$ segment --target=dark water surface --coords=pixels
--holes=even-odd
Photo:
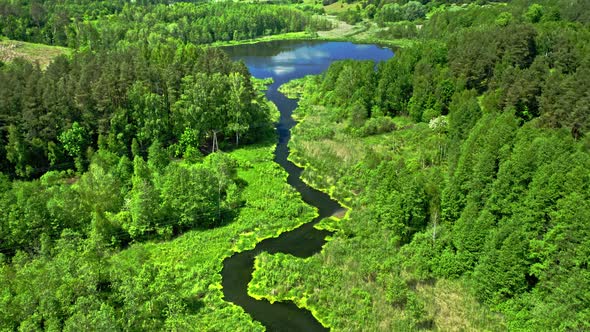
[[[278,41],[248,45],[243,45],[223,48],[233,59],[244,61],[252,74],[258,78],[272,77],[275,81],[266,92],[267,98],[276,104],[281,114],[277,128],[279,139],[275,152],[275,161],[287,171],[289,184],[299,191],[305,202],[318,208],[319,216],[295,230],[283,233],[279,237],[264,240],[257,244],[254,249],[235,254],[223,261],[222,278],[223,291],[225,299],[239,305],[256,320],[260,322],[270,331],[327,331],[307,310],[299,308],[291,301],[271,303],[265,300],[257,300],[247,295],[247,287],[252,278],[254,257],[264,251],[271,253],[285,253],[300,257],[308,257],[320,251],[329,232],[317,230],[313,226],[322,219],[330,216],[343,208],[327,195],[308,186],[300,180],[302,169],[287,160],[289,153],[287,145],[290,138],[290,130],[296,123],[292,117],[293,110],[297,107],[297,101],[287,98],[277,90],[279,86],[293,79],[312,74],[318,74],[326,70],[333,61],[345,59],[384,61],[393,56],[393,51],[374,45],[355,44],[346,42],[294,41]]]

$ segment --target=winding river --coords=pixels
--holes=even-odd
[[[290,137],[290,130],[296,123],[292,117],[293,110],[297,107],[297,101],[287,98],[277,90],[279,86],[293,79],[312,74],[318,74],[326,70],[334,60],[349,59],[383,61],[393,56],[393,52],[389,49],[371,45],[354,44],[347,42],[289,41],[281,41],[247,45],[243,45],[224,48],[233,59],[244,61],[252,74],[259,78],[273,77],[274,82],[268,89],[266,93],[267,98],[276,104],[281,114],[277,128],[279,139],[275,152],[275,161],[287,171],[289,184],[299,192],[306,203],[318,208],[319,216],[296,229],[283,233],[279,237],[267,239],[258,243],[254,249],[235,254],[223,261],[222,284],[225,299],[239,305],[256,320],[262,323],[268,331],[327,331],[308,311],[298,307],[290,301],[271,303],[265,300],[256,300],[247,294],[248,285],[252,278],[254,259],[261,252],[290,254],[299,257],[308,257],[320,251],[329,232],[315,229],[314,225],[322,219],[342,210],[341,206],[327,195],[306,185],[300,178],[302,170],[288,160],[289,153],[288,144]]]

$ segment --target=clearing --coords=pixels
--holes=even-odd
[[[9,62],[16,58],[22,58],[28,61],[34,62],[38,62],[42,69],[46,68],[53,59],[58,56],[64,54],[70,54],[71,50],[65,47],[53,46],[10,40],[0,40],[0,61],[5,62]]]

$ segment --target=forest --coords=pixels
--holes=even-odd
[[[0,64],[0,193],[0,262],[1,306],[0,327],[4,330],[199,330],[244,328],[263,329],[238,307],[223,300],[219,275],[222,259],[284,229],[294,228],[314,214],[285,182],[286,175],[272,162],[273,120],[278,116],[275,106],[267,102],[262,92],[268,82],[254,79],[243,63],[233,62],[221,49],[201,46],[197,35],[205,30],[210,41],[301,30],[316,23],[308,13],[285,6],[257,6],[245,4],[165,4],[135,4],[110,2],[1,2],[0,31],[8,39],[71,47],[73,52],[55,57],[46,67],[17,58]],[[268,195],[275,197],[275,206],[267,206]],[[190,18],[192,26],[175,26]]]
[[[347,60],[334,62],[325,73],[292,81],[280,87],[283,94],[300,100],[294,116],[299,122],[292,132],[290,160],[304,167],[303,181],[326,192],[349,209],[345,217],[324,219],[319,226],[334,231],[320,253],[304,260],[290,255],[261,253],[257,258],[249,295],[274,301],[290,300],[312,312],[323,325],[336,331],[488,330],[537,330],[580,331],[590,329],[590,4],[586,0],[436,1],[377,0],[343,1],[336,17],[323,15],[332,1],[217,2],[8,0],[0,2],[0,39],[67,47],[72,52],[54,57],[47,66],[19,58],[0,64],[0,330],[132,330],[261,331],[266,329],[243,309],[223,299],[220,273],[223,259],[311,220],[316,213],[287,182],[287,173],[273,161],[278,110],[263,94],[269,81],[253,77],[244,63],[232,61],[218,44],[302,32],[314,36],[343,20],[384,41],[408,40],[387,63]]]
[[[311,15],[313,8],[304,11],[284,5],[257,5],[245,3],[211,2],[179,2],[157,1],[144,3],[117,1],[104,0],[104,1],[75,1],[70,2],[54,1],[25,1],[3,2],[0,6],[0,33],[8,38],[54,45],[67,46],[73,48],[112,49],[131,44],[153,44],[172,40],[184,43],[203,44],[221,41],[240,40],[281,33],[308,30],[312,31],[330,29],[332,24],[324,18]]]
[[[293,132],[291,159],[306,167],[303,176],[308,183],[323,189],[352,208],[348,218],[326,222],[338,231],[320,254],[304,261],[284,255],[262,255],[254,279],[257,294],[275,299],[300,297],[327,325],[339,330],[407,330],[428,329],[453,330],[460,326],[467,330],[584,330],[590,327],[588,251],[590,183],[589,96],[589,32],[587,19],[554,2],[534,3],[521,1],[507,6],[470,6],[462,9],[433,12],[418,33],[422,41],[398,51],[395,57],[374,70],[373,62],[337,61],[322,75],[294,81],[281,88],[287,94],[302,97],[296,115],[300,122]],[[457,299],[457,294],[472,294],[475,302],[466,297]],[[304,276],[302,281],[293,280],[292,275]]]

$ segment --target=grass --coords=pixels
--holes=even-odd
[[[371,22],[361,22],[355,25],[351,25],[345,22],[338,20],[337,17],[331,15],[325,17],[333,22],[334,28],[327,31],[319,31],[315,33],[311,32],[292,32],[273,35],[238,41],[218,41],[209,45],[217,47],[231,46],[249,44],[253,44],[271,41],[288,40],[313,40],[336,41],[348,41],[358,43],[375,44],[397,48],[400,47],[407,47],[413,45],[415,41],[408,39],[385,39],[377,37],[380,28],[375,24]]]
[[[425,307],[426,311],[433,317],[435,326],[441,331],[472,331],[481,330],[483,326],[486,331],[503,331],[507,329],[500,315],[492,312],[483,307],[468,290],[461,280],[453,280],[439,279],[433,284],[418,284],[416,288],[417,294],[424,299]]]
[[[53,59],[58,56],[64,54],[69,55],[72,50],[64,47],[53,46],[10,40],[0,40],[0,61],[9,62],[17,58],[22,58],[31,62],[38,62],[42,69],[46,68]]]
[[[351,25],[343,21],[338,20],[336,16],[326,16],[332,23],[334,27],[333,29],[326,31],[318,31],[318,37],[327,39],[334,38],[344,38],[352,36],[359,33],[363,28],[361,24]]]
[[[304,85],[307,78],[308,77],[304,77],[304,78],[295,79],[283,84],[278,88],[279,92],[280,92],[288,98],[293,99],[295,99],[300,98],[304,91]]]
[[[274,41],[281,40],[304,40],[313,39],[315,37],[306,32],[290,32],[286,33],[266,36],[256,38],[237,41],[221,41],[215,42],[209,45],[216,47],[230,46],[250,44],[254,44],[262,42]]]
[[[354,9],[357,5],[357,3],[350,3],[350,4],[338,1],[329,5],[325,6],[324,7],[325,12],[329,15],[336,15],[340,13],[345,12],[350,9]]]
[[[249,294],[258,298],[265,298],[271,301],[292,300],[299,306],[309,309],[321,323],[335,331],[407,331],[410,326],[406,322],[405,312],[400,308],[392,305],[387,298],[392,290],[380,284],[385,281],[372,279],[373,266],[364,259],[359,259],[359,255],[372,255],[371,245],[358,241],[351,242],[336,236],[327,243],[320,254],[304,259],[282,254],[262,254],[256,258],[253,278],[249,288]],[[384,278],[388,282],[398,278],[391,274]],[[377,264],[385,263],[388,259],[382,258]]]

